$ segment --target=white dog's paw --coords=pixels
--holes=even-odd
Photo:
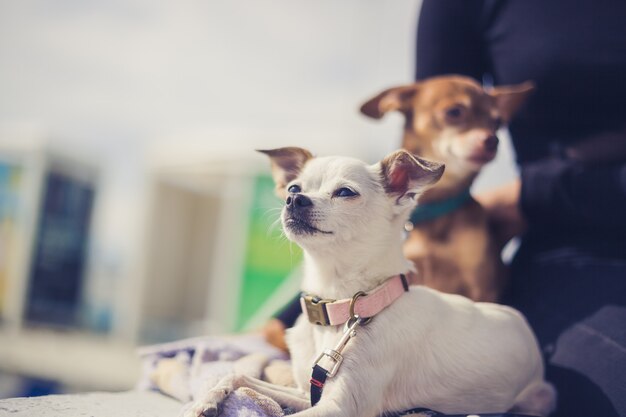
[[[230,392],[230,390],[222,389],[214,389],[207,393],[202,400],[191,403],[183,412],[183,417],[216,417],[220,414],[222,401],[223,402]]]
[[[217,403],[214,403],[194,402],[182,412],[182,417],[217,417],[220,411]]]

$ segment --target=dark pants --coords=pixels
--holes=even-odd
[[[552,415],[560,417],[626,417],[626,257],[619,254],[608,255],[602,251],[570,247],[542,248],[526,240],[522,245],[512,265],[512,280],[507,302],[524,313],[537,336],[547,364],[546,377],[558,390],[558,411]],[[622,249],[626,249],[626,242],[618,242]]]

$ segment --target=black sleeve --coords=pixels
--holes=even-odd
[[[446,74],[458,74],[470,76],[480,81],[486,70],[483,36],[482,31],[482,0],[423,0],[417,30],[416,79],[423,79],[432,76]]]
[[[294,326],[296,320],[302,312],[302,309],[300,303],[300,294],[290,301],[280,312],[275,315],[275,318],[281,321],[285,325],[286,329]]]
[[[626,162],[589,165],[574,161],[551,158],[523,164],[521,168],[522,187],[520,201],[521,208],[532,227],[541,227],[551,229],[557,228],[575,231],[622,235],[626,234]]]

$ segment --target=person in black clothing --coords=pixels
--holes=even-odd
[[[423,0],[417,34],[416,80],[442,74],[463,74],[498,85],[515,84],[530,80],[536,84],[536,91],[509,127],[520,170],[520,179],[477,197],[488,211],[494,224],[507,237],[522,235],[521,245],[512,264],[512,283],[505,301],[525,314],[536,333],[547,363],[547,379],[554,383],[559,393],[558,417],[626,417],[626,220],[626,2],[611,0]],[[291,327],[300,312],[298,303],[292,303],[274,320],[277,326]]]
[[[455,73],[471,76],[479,80],[489,79],[495,85],[514,84],[529,80],[535,83],[536,91],[509,127],[520,170],[520,180],[478,197],[501,229],[522,233],[522,242],[512,265],[512,285],[505,301],[523,312],[536,332],[547,361],[547,379],[554,383],[559,393],[558,416],[626,416],[626,226],[626,2],[606,0],[569,1],[513,0],[424,0],[418,24],[416,74],[418,80],[437,75]]]

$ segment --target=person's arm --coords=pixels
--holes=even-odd
[[[299,294],[291,300],[280,312],[275,315],[275,318],[282,322],[287,329],[294,326],[296,320],[302,312],[300,301],[300,294]]]
[[[570,159],[557,159],[551,158],[522,164],[521,169],[521,178],[493,189],[482,192],[475,196],[487,212],[498,241],[503,244],[513,237],[523,232],[528,224],[535,228],[554,231],[561,230],[609,235],[614,234],[626,235],[626,162],[609,162],[592,164]]]
[[[605,233],[626,233],[626,162],[601,163],[592,165],[571,160],[547,159],[521,165],[521,187],[520,204],[523,214],[534,227],[558,228],[563,229]]]
[[[482,29],[483,0],[423,0],[417,30],[416,80],[420,80],[432,76],[447,74],[457,74],[470,76],[480,81],[487,68],[485,57]]]
[[[287,304],[283,309],[267,322],[263,328],[263,334],[267,342],[285,351],[288,350],[285,339],[285,330],[293,326],[296,320],[302,312],[300,301],[300,295],[298,295]]]

